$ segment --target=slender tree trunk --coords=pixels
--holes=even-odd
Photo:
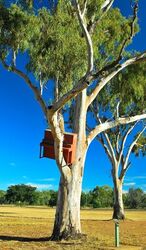
[[[113,219],[121,219],[119,220],[125,219],[124,210],[123,200],[122,191],[122,181],[117,178],[117,180],[114,176],[114,200],[113,215]]]

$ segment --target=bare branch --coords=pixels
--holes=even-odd
[[[86,73],[85,76],[89,75],[92,72],[93,68],[93,47],[91,38],[86,26],[84,19],[84,15],[83,17],[84,12],[82,15],[81,11],[78,1],[79,0],[74,0],[76,9],[77,11],[77,13],[80,25],[82,29],[84,36],[85,37],[88,49],[88,68]]]
[[[136,138],[131,144],[128,150],[123,164],[120,176],[119,178],[122,179],[124,176],[126,171],[128,170],[129,166],[130,163],[128,163],[130,155],[134,146],[138,140],[145,130],[146,128],[146,126],[144,126],[144,127],[141,131],[137,136]]]
[[[102,124],[96,126],[90,133],[87,138],[88,142],[89,145],[90,143],[98,134],[107,130],[115,127],[119,125],[123,125],[127,124],[132,123],[139,120],[146,119],[146,114],[142,114],[140,115],[136,115],[136,116],[120,118],[120,117],[114,120],[115,121],[106,122]]]
[[[138,121],[134,124],[128,129],[123,137],[120,149],[120,152],[118,160],[118,164],[120,164],[123,153],[125,146],[126,141],[129,135],[133,130],[137,124],[138,122]]]
[[[109,138],[108,134],[105,132],[103,132],[103,134],[107,143],[107,145],[106,145],[102,136],[101,137],[97,136],[96,135],[97,141],[98,139],[103,146],[109,157],[111,162],[116,163],[116,159],[114,150]],[[97,113],[96,115],[96,112],[92,104],[90,106],[93,113],[97,122],[97,123],[102,124],[102,122],[100,118],[99,118]],[[90,128],[90,132],[92,131]]]
[[[119,180],[123,181],[124,178],[126,173],[129,168],[131,164],[131,162],[128,162],[127,166],[124,170],[122,167],[121,172],[119,176]]]
[[[102,13],[100,17],[101,18],[96,19],[96,17],[93,17],[92,20],[91,19],[87,27],[89,33],[92,34],[93,34],[93,33],[95,29],[95,28],[99,22],[108,11],[111,7],[114,1],[115,0],[106,0],[102,5],[101,7]]]
[[[104,130],[103,132],[104,136],[106,140],[107,144],[109,148],[109,150],[111,154],[112,158],[112,162],[116,163],[116,158],[113,146],[112,145],[112,144],[108,135]],[[99,123],[102,124],[103,124],[101,121],[100,117],[99,119]]]
[[[55,101],[58,101],[59,97],[59,90],[58,77],[57,77],[55,81],[55,96],[54,97]]]
[[[110,149],[106,143],[105,143],[103,138],[101,133],[101,136],[97,136],[96,138],[102,145],[109,159],[112,163],[113,164],[114,164],[114,160],[113,155],[110,150]]]
[[[146,128],[146,127],[145,125],[141,132],[137,135],[136,139],[134,140],[130,146],[126,155],[124,167],[124,169],[126,169],[129,158],[129,157],[134,146],[138,140],[145,130]]]
[[[115,148],[116,150],[116,154],[119,154],[119,141],[120,135],[120,131],[118,131],[118,135],[117,135]]]
[[[119,111],[120,101],[118,101],[116,108],[116,118],[120,117],[119,116]]]
[[[121,135],[119,127],[117,127],[118,131],[118,134],[117,134],[115,146],[116,153],[117,157],[119,153],[119,145],[120,135]],[[116,116],[114,117],[119,118],[120,114],[119,116],[119,108],[121,101],[118,101],[117,104],[116,109],[115,113],[116,111]]]
[[[12,61],[12,66],[14,66],[15,68],[16,64],[16,51],[13,50]]]
[[[93,106],[93,103],[91,103],[90,108],[92,112],[93,113],[95,118],[98,124],[99,123],[100,123],[99,117],[99,113],[97,113],[97,112]]]
[[[83,18],[84,17],[87,9],[87,0],[84,0],[84,8],[82,14]]]
[[[109,145],[108,145],[104,142],[104,138],[103,137],[101,133],[100,136],[96,136],[96,138],[102,145],[109,159],[113,164],[115,159],[113,158],[113,154],[110,149]],[[87,130],[90,132],[92,131],[92,129],[88,127],[90,126],[86,125]]]
[[[122,46],[119,54],[119,59],[121,57],[124,50],[127,44],[127,42],[132,41],[132,40],[134,36],[134,27],[137,17],[138,7],[138,3],[136,3],[133,8],[133,12],[134,10],[132,21],[130,27],[130,33],[129,37],[125,39]]]
[[[111,7],[114,1],[115,0],[105,0],[101,7],[102,11],[105,12]]]
[[[1,59],[1,61],[5,69],[6,68],[8,70],[12,69],[10,70],[15,73],[19,76],[24,79],[28,86],[30,87],[34,94],[42,109],[46,117],[47,117],[47,108],[45,103],[41,96],[39,89],[35,86],[33,84],[27,75],[23,72],[16,68],[17,67],[7,65],[5,61]]]
[[[40,70],[39,77],[39,82],[41,95],[42,97],[43,92],[43,88],[42,75]]]

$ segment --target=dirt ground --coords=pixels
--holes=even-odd
[[[112,210],[82,210],[81,215],[82,231],[86,236],[84,240],[70,241],[53,242],[49,241],[49,237],[52,231],[55,211],[56,210],[48,208],[32,207],[12,207],[0,206],[0,250],[69,250],[99,250],[118,249],[114,247],[115,243],[114,234],[114,223],[111,219],[112,215]],[[146,211],[126,211],[126,220],[121,222],[120,223],[120,245],[119,249],[124,250],[146,250]]]

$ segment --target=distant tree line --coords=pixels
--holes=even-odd
[[[36,187],[31,187],[33,186],[22,184],[18,184],[20,185],[13,185],[9,187],[8,187],[7,191],[0,190],[0,204],[11,204],[23,206],[24,205],[40,205],[53,207],[56,206],[57,200],[57,191],[52,190],[42,191],[38,191]],[[100,208],[112,208],[113,206],[113,190],[111,187],[107,186],[96,186],[94,189],[87,192],[82,192],[81,199],[81,207]],[[135,209],[142,208],[146,208],[146,194],[142,189],[138,188],[134,189],[135,188],[130,188],[128,192],[124,194],[124,202],[125,208]]]
[[[36,187],[31,187],[33,186],[22,184],[18,184],[20,185],[13,185],[9,187],[8,187],[7,191],[0,190],[0,204],[7,204],[26,205],[39,205],[56,206],[57,196],[57,191],[52,190],[42,191],[38,191]]]

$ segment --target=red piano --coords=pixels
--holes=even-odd
[[[76,143],[77,141],[77,134],[73,133],[66,133],[68,132],[64,133],[63,149],[63,153],[65,160],[67,164],[68,165],[72,165],[75,160]],[[54,144],[54,139],[52,135],[51,131],[52,130],[46,129],[44,133],[44,137],[41,143],[40,144],[40,158],[46,157],[47,158],[55,159]]]

